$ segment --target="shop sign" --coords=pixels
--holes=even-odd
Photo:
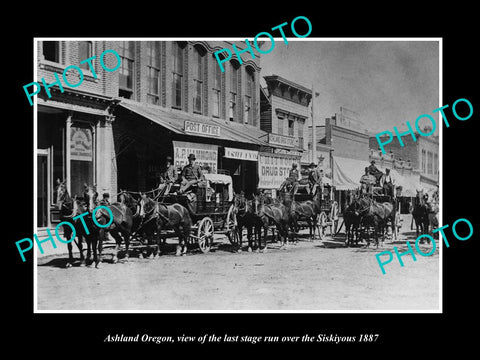
[[[75,127],[71,127],[70,130],[71,141],[70,146],[70,150],[71,160],[88,161],[92,161],[93,157],[93,150],[92,133],[91,129],[85,128]]]
[[[294,147],[295,145],[295,138],[293,137],[280,135],[278,134],[269,133],[268,136],[268,143],[274,145],[278,145],[290,147]]]
[[[258,151],[256,151],[241,149],[225,147],[225,152],[224,157],[227,158],[235,159],[240,160],[257,161],[258,157]]]
[[[185,120],[184,124],[184,128],[185,132],[190,133],[203,135],[219,137],[220,135],[220,126],[203,123],[196,122]]]
[[[217,168],[218,146],[214,145],[177,141],[173,141],[174,153],[174,165],[178,168],[182,168],[189,163],[187,158],[189,154],[194,154],[196,158],[195,163],[203,167],[210,167],[209,173],[217,173]]]
[[[285,155],[266,153],[258,153],[258,173],[259,181],[258,188],[267,189],[278,189],[285,179],[289,176],[289,172],[292,167],[292,163],[299,163],[299,157]]]

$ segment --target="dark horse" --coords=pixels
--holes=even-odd
[[[349,205],[345,209],[343,213],[343,217],[345,225],[346,233],[346,237],[345,244],[348,246],[352,246],[354,242],[357,246],[360,239],[359,238],[359,228],[361,220],[361,216],[359,212],[360,210],[360,202],[358,197],[352,197]]]
[[[257,231],[259,227],[260,220],[255,210],[255,204],[254,200],[248,199],[247,200],[243,194],[235,194],[233,203],[234,205],[234,209],[237,221],[237,228],[239,239],[238,247],[236,250],[241,253],[242,249],[243,233],[243,228],[247,228],[248,251],[252,252],[253,249],[252,244],[252,238],[255,237],[255,244],[258,240],[257,251],[260,251],[261,245],[261,239]],[[255,233],[252,231],[255,230]],[[266,242],[265,245],[266,248]]]
[[[78,242],[72,239],[73,232],[71,227],[67,225],[63,225],[63,232],[65,239],[72,240],[67,243],[69,258],[66,267],[71,267],[74,261],[72,251],[72,241],[75,241],[80,253],[81,266],[90,264],[90,259],[92,251],[96,269],[98,268],[100,260],[98,254],[98,245],[99,231],[93,222],[91,215],[87,215],[83,216],[84,225],[80,217],[77,219],[73,219],[77,216],[87,212],[87,204],[81,199],[71,198],[66,188],[65,181],[62,182],[58,181],[57,192],[57,205],[59,209],[61,222],[69,222],[75,228],[75,236],[78,238]],[[86,260],[83,254],[82,239],[87,243],[87,257]],[[85,229],[88,228],[88,234]]]
[[[145,194],[141,194],[140,205],[140,216],[142,219],[142,224],[151,223],[153,227],[152,231],[156,232],[157,238],[157,251],[160,252],[160,241],[161,231],[172,227],[179,240],[179,244],[177,245],[176,256],[184,255],[187,251],[187,241],[190,235],[192,226],[192,221],[188,209],[177,203],[170,205],[163,204],[148,198]]]
[[[99,208],[96,212],[96,221],[103,226],[111,222],[109,226],[104,228],[100,228],[99,232],[100,234],[99,239],[100,257],[101,259],[102,244],[106,231],[108,231],[116,241],[115,253],[113,259],[114,264],[118,261],[118,253],[123,239],[125,243],[125,260],[128,261],[129,255],[128,251],[133,222],[133,211],[124,203],[119,203],[117,202],[110,205],[102,205],[108,207],[113,215],[113,220],[112,222],[110,214],[105,208]],[[88,204],[88,210],[91,214],[97,205],[101,205],[97,200],[98,194],[94,187],[85,184],[84,197]]]
[[[375,201],[368,196],[362,196],[358,201],[358,205],[359,209],[358,212],[362,218],[361,223],[368,229],[369,227],[373,228],[375,243],[378,248],[379,243],[378,238],[379,232],[382,236],[382,244],[384,241],[387,222],[390,220],[392,224],[394,223],[395,209],[393,204],[388,202],[379,203]],[[370,238],[367,234],[367,247],[369,244]]]
[[[423,191],[417,191],[412,212],[412,217],[415,222],[416,228],[416,238],[420,234],[424,234],[428,233],[429,225],[429,209],[425,201]],[[423,242],[423,240],[420,241]]]
[[[272,203],[267,203],[264,196],[255,196],[255,212],[259,219],[257,226],[261,226],[264,230],[265,248],[266,250],[266,241],[268,228],[271,223],[275,224],[281,241],[281,249],[285,249],[285,243],[288,242],[289,233],[289,229],[293,227],[293,221],[291,211],[290,209],[291,201],[287,200],[281,201],[276,201]],[[261,236],[260,230],[258,231],[260,238]]]
[[[317,226],[317,222],[318,216],[321,212],[321,208],[322,200],[320,187],[316,187],[316,190],[311,200],[303,201],[301,202],[295,201],[295,195],[296,194],[292,193],[293,200],[290,207],[295,233],[298,234],[299,229],[298,224],[298,220],[305,220],[309,226],[310,236],[310,240],[314,241],[315,237],[315,231]]]

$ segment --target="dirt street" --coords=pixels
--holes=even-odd
[[[65,270],[66,255],[56,255],[38,259],[37,274],[38,310],[212,310],[372,310],[392,311],[397,310],[439,310],[439,248],[432,256],[424,257],[416,253],[416,263],[409,254],[403,257],[405,266],[401,267],[396,257],[385,268],[387,273],[383,275],[374,254],[397,247],[401,253],[407,249],[405,241],[409,239],[414,249],[415,234],[410,228],[410,216],[404,216],[404,224],[399,237],[396,241],[389,241],[377,249],[373,246],[344,247],[344,234],[333,239],[329,236],[323,241],[310,242],[304,234],[299,243],[280,251],[278,243],[269,243],[267,253],[246,252],[234,253],[225,236],[216,236],[214,249],[206,255],[194,250],[181,257],[174,256],[173,240],[168,252],[156,259],[141,259],[132,254],[128,262],[110,263],[108,254],[100,268],[74,266]],[[428,253],[432,245],[421,245],[423,252]]]

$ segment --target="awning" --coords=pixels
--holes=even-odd
[[[257,146],[296,151],[303,151],[303,149],[296,147],[289,147],[278,145],[268,144],[268,133],[257,127],[251,125],[220,119],[191,114],[186,112],[164,108],[159,106],[141,103],[127,99],[121,99],[119,106],[129,110],[177,134],[195,136],[212,139],[217,139],[246,144],[252,144]],[[192,123],[196,123],[210,127],[219,127],[219,132],[214,134],[197,132],[185,131],[185,121]]]
[[[220,121],[215,119],[198,116],[184,112],[164,108],[147,104],[140,103],[126,99],[122,99],[119,105],[126,109],[136,113],[141,116],[148,119],[161,126],[177,134],[197,136],[212,139],[217,139],[235,142],[265,146],[267,143],[255,137],[236,129],[232,129],[232,123],[227,126]],[[209,133],[204,134],[197,132],[193,133],[185,130],[185,121],[192,123],[196,123],[208,126],[217,126],[221,128],[217,136]]]
[[[337,156],[333,156],[333,186],[338,190],[352,190],[356,189],[360,187],[360,180],[361,176],[365,173],[365,167],[369,166],[369,162],[355,159],[341,157]]]

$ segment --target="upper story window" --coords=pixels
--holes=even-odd
[[[79,41],[78,44],[78,52],[79,62],[80,62],[89,58],[93,56],[93,42],[91,41]],[[79,64],[79,67],[83,69],[89,70],[89,65],[86,61],[85,63]],[[95,62],[92,62],[92,66],[93,64]]]
[[[58,41],[43,41],[42,47],[43,49],[43,56],[45,60],[54,62],[59,63],[60,63],[60,42]]]
[[[288,135],[293,137],[294,135],[295,120],[289,118],[288,121]]]
[[[183,88],[184,66],[184,54],[186,46],[186,42],[173,42],[173,68],[172,77],[173,75],[172,84],[172,107],[179,108],[181,109],[183,105]]]
[[[240,64],[235,59],[230,62],[230,94],[229,113],[229,117],[230,121],[237,121],[237,104],[238,100],[237,97],[239,78],[239,72]]]
[[[249,65],[246,69],[245,93],[244,116],[244,123],[253,123],[253,107],[254,87],[255,82],[254,77],[254,71]]]
[[[222,98],[222,73],[220,68],[217,63],[216,59],[215,57],[214,66],[214,74],[213,95],[212,93],[213,102],[212,115],[215,117],[220,117],[221,112]],[[220,53],[220,56],[223,60],[223,57]]]
[[[160,94],[160,43],[153,41],[147,41],[147,82],[148,86],[147,91],[147,102],[153,104],[159,104]]]
[[[438,161],[439,163],[438,155],[436,152],[434,155],[434,175],[438,175],[438,169],[439,165]]]
[[[433,174],[433,153],[429,151],[427,154],[427,173],[429,174]]]
[[[121,58],[121,65],[119,69],[119,96],[127,98],[131,98],[133,94],[134,88],[134,66],[135,44],[133,41],[121,41],[120,44],[119,54]]]
[[[203,105],[202,107],[204,96],[205,96],[203,92],[204,86],[204,75],[205,57],[206,51],[203,47],[199,46],[195,46],[193,49],[193,62],[192,60],[193,68],[193,111],[196,113],[203,113]]]
[[[426,152],[423,148],[421,151],[421,167],[422,173],[426,173]]]

